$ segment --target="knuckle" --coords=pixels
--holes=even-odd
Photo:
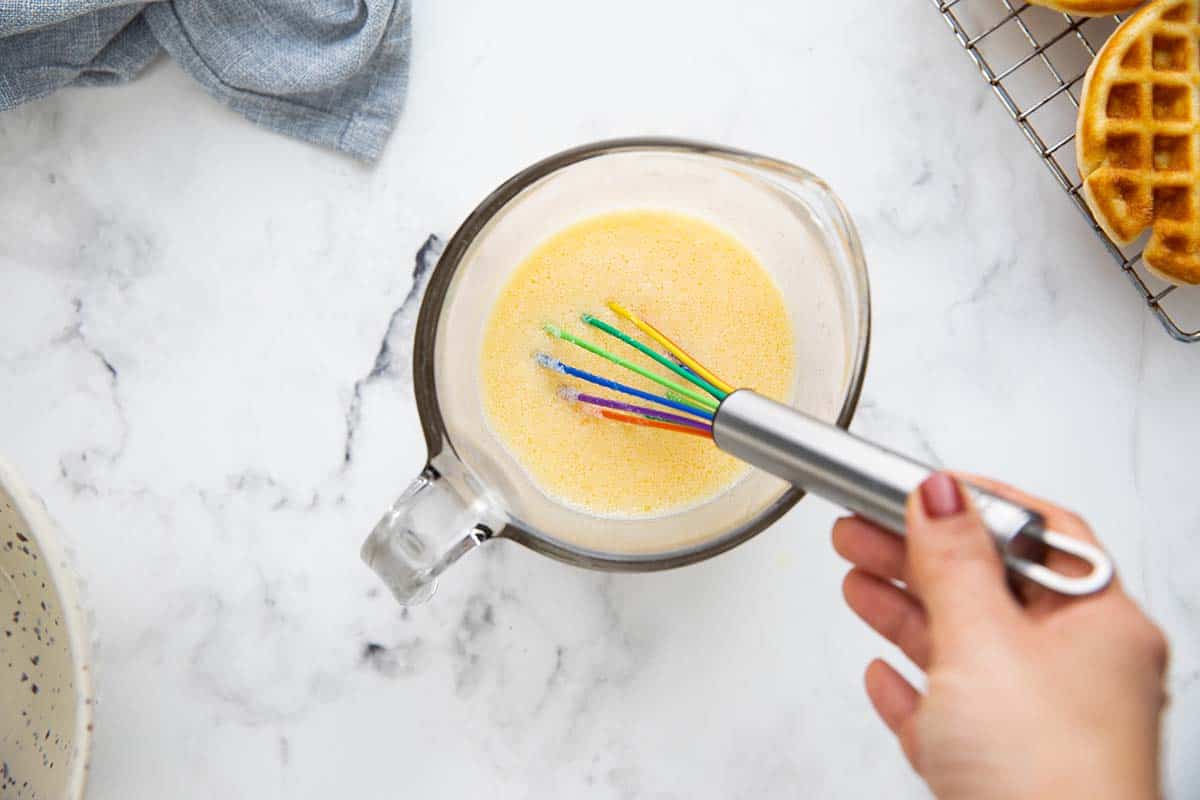
[[[900,606],[892,610],[881,622],[881,633],[889,640],[897,643],[904,633],[910,628],[912,611],[909,607]]]
[[[925,648],[926,630],[926,622],[924,613],[919,607],[906,605],[896,607],[885,617],[881,619],[878,630],[882,636],[896,645],[910,657],[918,661],[922,660]]]
[[[1063,522],[1070,530],[1064,532],[1073,534],[1087,532],[1091,530],[1089,523],[1078,513],[1070,510],[1064,510],[1063,515]]]
[[[929,586],[951,575],[960,569],[963,562],[963,558],[956,548],[940,546],[929,548],[919,554],[915,553],[908,566],[907,570],[918,585]]]
[[[850,568],[843,577],[841,585],[843,597],[849,602],[854,592],[854,587],[859,579],[855,568]]]
[[[926,561],[935,568],[952,568],[989,554],[991,545],[976,519],[965,517],[947,521],[941,525],[935,535],[926,537],[923,548]]]
[[[1167,638],[1158,626],[1147,621],[1143,626],[1141,637],[1141,644],[1146,654],[1161,671],[1165,669],[1169,656],[1169,644]]]
[[[1118,629],[1124,631],[1123,637],[1131,651],[1139,658],[1151,662],[1160,673],[1164,671],[1168,663],[1170,647],[1169,642],[1162,629],[1131,604],[1125,617],[1124,622]]]
[[[927,625],[924,613],[919,609],[908,609],[903,615],[898,624],[895,642],[907,655],[921,666],[921,662],[926,658],[927,642]]]

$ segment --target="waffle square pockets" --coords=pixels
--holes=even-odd
[[[1200,284],[1200,25],[1200,0],[1155,0],[1122,23],[1098,53],[1084,80],[1076,142],[1082,194],[1097,222],[1114,241],[1126,245],[1151,230],[1144,254],[1146,267],[1173,284]]]

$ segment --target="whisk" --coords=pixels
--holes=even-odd
[[[586,412],[611,421],[711,439],[718,448],[797,487],[826,498],[898,534],[904,535],[906,498],[933,472],[932,468],[746,388],[736,388],[702,365],[660,330],[619,303],[609,301],[608,308],[665,351],[661,352],[591,314],[582,315],[583,323],[641,354],[673,375],[669,378],[550,323],[544,327],[545,332],[661,386],[664,393],[649,392],[574,366],[541,351],[533,355],[539,366],[608,391],[650,404],[632,403],[562,385],[557,396]],[[1043,587],[1065,595],[1088,595],[1102,590],[1113,578],[1113,565],[1100,548],[1047,528],[1042,514],[972,485],[965,488],[1010,570]],[[1042,563],[1049,550],[1057,550],[1085,562],[1091,568],[1086,575],[1074,576],[1055,571]]]

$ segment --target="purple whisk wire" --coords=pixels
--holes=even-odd
[[[647,407],[630,404],[580,392],[568,387],[560,387],[559,395],[569,401],[576,401],[595,406],[633,413],[650,418],[682,425],[704,431],[711,431],[711,426],[697,421],[694,419]]]

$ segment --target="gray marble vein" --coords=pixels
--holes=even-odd
[[[411,376],[411,349],[421,298],[433,269],[444,248],[444,243],[437,235],[430,235],[417,253],[409,291],[391,315],[375,356],[371,369],[364,377],[355,381],[351,400],[346,412],[346,431],[343,462],[348,465],[353,457],[354,438],[361,419],[364,389],[374,382],[383,379],[403,380]]]

